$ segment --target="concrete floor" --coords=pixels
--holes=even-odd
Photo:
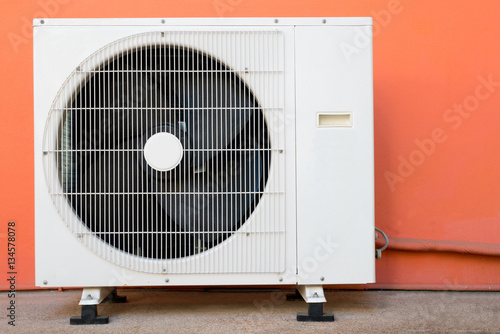
[[[0,322],[0,333],[118,333],[318,333],[500,333],[500,292],[418,292],[396,291],[328,291],[326,295],[328,302],[325,306],[325,312],[334,312],[336,321],[332,323],[300,323],[295,320],[297,311],[306,311],[306,304],[302,301],[285,301],[285,294],[292,291],[257,289],[234,290],[182,291],[154,290],[122,290],[118,293],[128,296],[129,303],[123,304],[103,304],[98,307],[99,313],[111,316],[109,325],[69,326],[69,317],[81,313],[78,304],[81,293],[77,291],[55,292],[18,292],[16,299],[16,327],[8,326],[6,317],[2,316]],[[2,292],[0,306],[3,315],[8,302],[6,294]]]

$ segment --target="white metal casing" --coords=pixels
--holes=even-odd
[[[36,285],[48,287],[203,285],[318,284],[370,283],[374,281],[374,252],[373,155],[372,54],[370,42],[348,61],[341,48],[342,43],[353,44],[360,27],[371,32],[371,18],[278,18],[251,19],[47,19],[34,21],[35,157],[35,233]],[[276,272],[183,273],[151,273],[128,269],[108,261],[89,250],[65,224],[48,191],[44,167],[42,146],[48,114],[59,91],[70,74],[88,57],[99,49],[122,38],[142,33],[177,30],[198,32],[279,31],[283,37],[284,54],[283,71],[283,117],[280,121],[285,142],[284,168],[284,206],[285,242],[281,249],[284,259],[282,270]],[[333,118],[331,126],[319,127],[319,114],[333,115],[337,114],[348,115],[351,125],[335,126],[335,116],[325,118],[327,126]],[[217,251],[222,253],[229,242],[224,242]],[[224,54],[215,54],[224,62]]]

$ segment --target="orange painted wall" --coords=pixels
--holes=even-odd
[[[451,1],[417,0],[323,1],[217,0],[198,1],[146,0],[139,1],[123,0],[24,0],[20,1],[3,1],[0,16],[0,264],[0,289],[6,289],[7,254],[6,247],[7,222],[13,220],[17,225],[17,254],[18,288],[32,288],[34,282],[33,108],[31,20],[35,17],[182,17],[227,16],[374,16],[374,58],[376,189],[376,224],[393,237],[457,240],[500,243],[500,58],[499,25],[500,2],[496,0],[459,0]],[[387,251],[377,265],[377,280],[385,287],[401,287],[407,284],[422,286],[436,284],[447,290],[456,286],[471,286],[479,289],[500,288],[500,259],[465,255],[408,253]],[[417,143],[426,144],[424,153]],[[494,82],[483,85],[484,80]]]

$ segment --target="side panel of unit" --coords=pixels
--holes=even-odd
[[[333,284],[366,283],[374,281],[374,176],[372,45],[369,35],[372,26],[339,27],[295,27],[296,71],[296,112],[297,198],[298,284]],[[355,44],[356,35],[362,33],[365,37],[364,45]],[[355,47],[357,53],[348,53]]]

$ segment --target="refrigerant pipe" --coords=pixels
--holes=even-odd
[[[387,249],[403,251],[428,252],[446,252],[464,254],[491,256],[500,256],[500,245],[474,242],[439,240],[411,239],[397,238],[390,238],[390,239],[387,245]],[[376,247],[381,248],[386,244],[385,240],[377,239],[376,242]]]

